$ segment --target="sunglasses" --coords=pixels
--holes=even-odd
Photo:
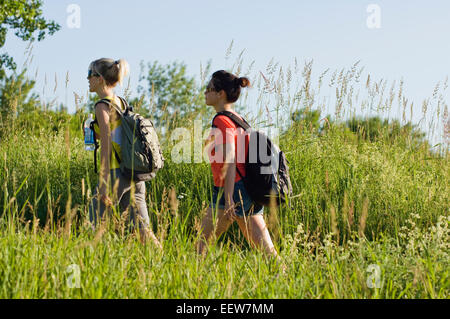
[[[100,75],[96,73],[92,72],[94,71],[90,69],[89,71],[88,69],[88,78],[91,78],[92,76],[99,77]]]

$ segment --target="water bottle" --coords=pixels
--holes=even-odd
[[[89,151],[93,151],[95,148],[94,132],[90,127],[91,122],[93,122],[93,115],[91,114],[89,114],[89,118],[85,121],[84,126],[84,137],[85,149]]]

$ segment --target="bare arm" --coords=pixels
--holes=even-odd
[[[109,107],[104,103],[100,103],[96,106],[95,113],[96,111],[96,116],[100,130],[100,140],[101,148],[100,161],[101,165],[99,177],[99,191],[100,195],[106,195],[107,187],[109,180],[110,161],[111,145],[111,136],[109,124],[110,120]]]
[[[225,177],[224,189],[225,203],[225,212],[229,214],[232,219],[235,217],[234,212],[234,206],[235,204],[233,198],[235,179],[236,173],[235,150],[234,144],[224,144],[223,146]]]

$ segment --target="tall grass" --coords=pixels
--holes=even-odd
[[[265,71],[256,76],[257,104],[263,106],[252,122],[256,127],[273,126],[282,127],[279,142],[289,161],[294,194],[289,204],[264,214],[285,268],[258,252],[251,250],[235,224],[210,250],[205,260],[194,254],[201,218],[210,200],[212,180],[208,164],[172,163],[171,152],[174,142],[167,138],[162,140],[166,162],[156,179],[147,183],[147,200],[153,229],[163,244],[163,251],[140,243],[135,234],[126,230],[123,217],[117,214],[95,231],[88,226],[87,207],[97,180],[93,170],[92,154],[84,151],[81,133],[70,129],[70,123],[55,131],[45,130],[31,134],[26,124],[0,141],[1,170],[0,269],[0,298],[60,298],[64,297],[101,298],[449,298],[449,218],[448,151],[432,152],[427,142],[419,145],[408,142],[408,138],[367,140],[343,128],[338,120],[355,113],[356,105],[388,112],[395,98],[404,108],[403,81],[398,90],[384,97],[386,82],[362,81],[363,70],[356,63],[349,71],[323,72],[314,86],[311,61],[302,69],[296,64],[286,71],[271,61]],[[331,123],[323,134],[302,122],[292,122],[288,115],[300,108],[328,110],[335,105]],[[367,281],[370,276],[368,265],[377,265],[381,268],[380,288],[370,288]],[[70,288],[67,282],[71,275],[67,268],[74,263],[81,271],[79,288]],[[320,95],[326,75],[330,74],[329,91],[336,93],[335,98]],[[436,94],[440,112],[447,108],[438,90]],[[236,72],[244,70],[241,54],[233,67]],[[184,127],[193,127],[195,116],[182,119]],[[370,92],[364,99],[357,89],[359,83]],[[172,124],[177,120],[168,116],[163,122]],[[252,103],[248,95],[242,103]],[[251,75],[252,63],[245,72]]]

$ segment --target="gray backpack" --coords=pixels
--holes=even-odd
[[[118,106],[111,102],[107,99],[103,99],[97,102],[96,105],[101,102],[105,103],[113,107],[121,117],[122,138],[121,143],[122,158],[120,159],[113,147],[113,151],[117,160],[120,165],[120,169],[123,175],[136,182],[143,181],[147,181],[155,177],[157,171],[163,167],[164,163],[164,159],[157,134],[152,122],[138,114],[133,112],[133,108],[129,106],[125,99],[119,97],[127,109],[123,112]],[[97,174],[96,154],[98,147],[98,143],[96,140],[94,156],[95,170]],[[98,120],[94,120],[91,125],[91,130],[97,121]]]

